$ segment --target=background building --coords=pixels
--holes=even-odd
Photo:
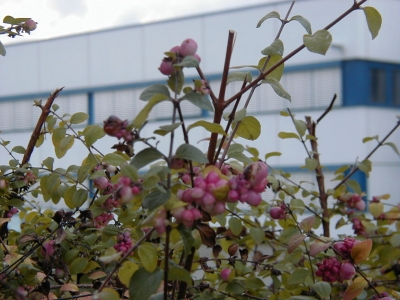
[[[32,107],[33,99],[45,99],[56,88],[66,86],[56,102],[60,107],[59,114],[83,111],[90,115],[88,122],[101,124],[112,113],[130,121],[145,104],[138,99],[141,92],[151,84],[165,82],[165,77],[157,70],[164,52],[191,36],[199,45],[198,52],[202,59],[201,67],[213,88],[218,88],[223,66],[228,30],[233,29],[237,34],[231,66],[256,64],[262,56],[260,52],[273,41],[281,23],[275,19],[266,20],[260,29],[255,26],[263,16],[272,11],[285,15],[292,1],[278,1],[274,3],[141,25],[136,25],[40,41],[8,45],[6,57],[0,59],[0,138],[12,141],[12,145],[26,146],[41,109]],[[363,11],[355,11],[330,30],[334,41],[325,57],[304,50],[287,62],[281,83],[292,96],[291,102],[277,96],[270,86],[263,85],[256,91],[247,113],[257,116],[262,124],[262,134],[258,141],[245,143],[260,150],[261,159],[268,152],[279,151],[283,156],[270,158],[267,162],[276,168],[292,172],[292,179],[315,182],[314,174],[302,168],[306,154],[301,143],[292,139],[282,140],[276,136],[281,131],[296,131],[290,119],[279,115],[279,111],[289,107],[300,120],[306,115],[317,119],[325,110],[336,92],[337,96],[334,108],[318,126],[319,148],[328,180],[336,176],[329,171],[346,164],[351,165],[364,159],[375,146],[376,142],[362,143],[364,137],[378,135],[382,139],[395,125],[400,114],[400,57],[399,20],[400,2],[396,0],[366,2],[379,10],[383,18],[383,25],[377,38],[372,42]],[[356,176],[369,197],[390,192],[392,203],[398,204],[400,194],[400,158],[389,146],[381,148],[372,158],[373,171],[368,179],[361,171]],[[313,32],[324,27],[352,5],[352,0],[325,1],[303,0],[296,3],[291,15],[302,15],[311,22]],[[302,44],[302,38],[306,31],[297,21],[286,25],[281,37],[285,47],[285,55]],[[166,103],[155,108],[151,115],[151,122],[142,134],[150,136],[158,126],[169,124],[170,106]],[[188,104],[183,111],[189,123],[211,117],[208,113]],[[45,141],[50,145],[34,151],[31,163],[38,166],[47,156],[54,156],[51,141]],[[77,146],[67,154],[68,160],[56,163],[59,167],[81,162],[85,148]],[[199,129],[192,129],[191,142],[199,141],[208,136]],[[106,138],[96,146],[105,151],[116,141]],[[228,84],[228,96],[233,95],[240,87],[240,82]],[[6,164],[10,158],[5,150],[0,148],[0,164]],[[400,131],[396,131],[388,141],[400,144]],[[188,83],[198,75],[192,68],[186,72]],[[205,151],[207,143],[201,142],[197,145]],[[166,149],[166,144],[160,143],[160,149]]]

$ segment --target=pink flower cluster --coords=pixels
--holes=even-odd
[[[207,82],[204,80],[194,80],[194,84],[195,88],[194,90],[198,93],[204,95],[209,95],[210,93],[210,91],[207,86]]]
[[[174,64],[178,63],[182,57],[190,56],[194,56],[200,63],[201,59],[200,57],[196,52],[198,47],[196,42],[193,39],[189,38],[183,41],[181,45],[173,46],[175,47],[171,48],[169,52],[173,53],[175,54],[175,58],[169,56],[164,58],[159,68],[160,72],[164,75],[170,76],[171,75],[175,72]]]
[[[318,270],[316,272],[316,276],[322,277],[323,281],[330,282],[334,282],[336,281],[341,282],[345,280],[349,280],[353,278],[356,272],[354,267],[351,263],[347,262],[341,263],[334,257],[324,259],[322,263],[317,263]]]
[[[363,201],[361,196],[357,194],[348,193],[344,195],[343,195],[338,199],[343,202],[350,208],[354,208],[358,210],[365,210],[366,206],[366,203]]]
[[[127,129],[127,128],[129,124],[127,120],[123,121],[116,116],[115,115],[111,115],[108,119],[104,121],[103,129],[107,135],[118,138],[119,139],[124,139],[124,141],[128,142],[132,142],[134,138],[134,136],[132,132],[128,130]]]
[[[130,233],[125,231],[125,232],[118,234],[117,239],[117,244],[116,244],[113,246],[116,251],[125,253],[126,252],[132,247],[132,241],[130,235]]]

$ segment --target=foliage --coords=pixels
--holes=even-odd
[[[255,79],[249,72],[228,72],[234,33],[229,34],[227,56],[219,97],[215,96],[200,68],[196,42],[190,39],[168,51],[160,66],[160,71],[168,76],[166,85],[152,85],[143,92],[139,99],[148,102],[131,123],[111,115],[102,126],[92,124],[77,132],[76,126],[86,121],[89,116],[80,112],[70,115],[57,115],[58,105],[53,103],[61,89],[54,92],[43,106],[40,100],[34,103],[43,112],[27,148],[20,146],[8,149],[9,141],[0,141],[11,157],[9,165],[0,166],[1,238],[0,256],[3,261],[0,272],[2,298],[12,299],[176,299],[347,299],[388,296],[398,297],[400,268],[398,260],[400,240],[400,208],[383,205],[390,195],[375,196],[372,200],[362,199],[363,192],[357,183],[349,178],[358,169],[368,174],[371,170],[370,155],[353,167],[345,166],[336,171],[337,187],[326,191],[315,131],[317,124],[329,112],[330,108],[315,122],[308,116],[305,121],[295,119],[290,111],[280,113],[284,117],[290,116],[296,132],[281,132],[277,135],[282,139],[293,138],[304,144],[306,151],[305,168],[316,174],[319,190],[309,190],[290,180],[289,176],[262,161],[256,149],[232,142],[238,137],[251,141],[259,138],[261,127],[259,121],[246,113],[247,101],[242,109],[237,109],[242,95],[247,91],[256,89],[260,84],[269,84],[279,96],[290,100],[290,95],[280,83],[284,62],[304,48],[325,55],[332,40],[328,29],[351,12],[360,8],[360,3],[355,2],[351,9],[326,28],[312,33],[311,24],[303,16],[298,16],[282,19],[277,12],[271,12],[261,19],[257,28],[270,18],[281,20],[282,28],[291,21],[297,21],[305,28],[304,45],[282,58],[284,48],[279,33],[274,41],[262,51],[263,56],[256,65],[244,66],[255,68],[259,74]],[[61,159],[78,142],[88,149],[83,160],[64,169],[56,167],[56,159],[47,157],[39,167],[28,163],[34,147],[41,147],[46,135],[51,136],[57,158]],[[155,136],[143,137],[141,132],[152,109],[162,101],[172,102],[171,121],[154,132]],[[186,100],[203,109],[214,111],[214,122],[200,121],[187,125],[181,110],[181,103]],[[206,154],[189,142],[190,129],[199,127],[210,133],[209,148]],[[336,239],[329,236],[330,219],[340,215],[336,228],[353,223],[354,234]],[[373,39],[380,29],[380,15],[373,7],[365,7],[364,11]],[[104,154],[95,145],[107,135],[119,139],[114,152]],[[233,81],[243,81],[242,89],[230,99],[225,99],[225,86]],[[185,86],[185,68],[197,68],[200,77],[192,86]],[[65,208],[57,211],[41,209],[42,202],[65,203]],[[376,139],[379,146],[388,145],[398,153],[396,144],[385,142],[390,133],[381,141],[376,137],[365,138],[364,143]],[[8,229],[9,220],[20,217],[22,223],[20,232]],[[156,147],[159,139],[169,139],[170,146],[167,154]],[[262,199],[264,189],[271,189],[275,195],[273,199]],[[176,130],[182,130],[185,139],[182,143],[173,138]],[[142,143],[147,147],[134,155],[136,143]],[[233,103],[233,111],[224,114],[225,109]],[[272,151],[264,159],[281,154]],[[313,233],[322,227],[323,237]],[[333,206],[328,206],[328,198],[335,200]],[[226,122],[225,130],[221,124],[223,117]],[[312,200],[308,207],[305,200]]]

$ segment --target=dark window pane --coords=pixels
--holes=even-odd
[[[386,95],[385,91],[386,87],[386,74],[385,70],[376,69],[372,69],[371,72],[371,85],[372,91],[371,98],[372,102],[379,103],[384,103],[385,101]]]
[[[400,70],[395,70],[393,74],[393,104],[398,105],[400,105]]]

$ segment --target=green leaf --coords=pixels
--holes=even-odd
[[[268,78],[262,81],[269,84],[270,84],[273,89],[277,95],[290,101],[291,101],[291,97],[290,95],[275,78]]]
[[[245,155],[243,153],[239,152],[232,152],[228,154],[228,158],[232,158],[244,163],[246,165],[251,164],[253,161]]]
[[[13,146],[12,152],[18,153],[21,154],[25,154],[25,150],[26,151],[24,147],[20,146],[15,146],[14,148]]]
[[[310,232],[314,225],[315,221],[315,216],[313,215],[302,220],[299,224],[300,228],[304,231],[306,232]]]
[[[156,189],[145,196],[142,202],[142,206],[147,209],[152,210],[166,203],[170,198],[170,192],[161,192],[160,190]]]
[[[306,269],[300,268],[296,268],[293,273],[288,277],[287,284],[291,285],[295,285],[304,283],[307,276],[310,274],[308,270]]]
[[[298,135],[296,133],[290,132],[279,132],[278,135],[281,139],[291,138],[300,139]]]
[[[267,55],[269,56],[277,54],[278,55],[283,56],[284,51],[284,47],[283,42],[279,39],[275,39],[272,44],[261,51],[261,52],[263,55]]]
[[[382,18],[379,12],[373,7],[364,7],[362,8],[366,17],[368,28],[371,34],[373,40],[377,36],[381,27],[382,23]]]
[[[14,25],[18,25],[27,21],[31,19],[32,18],[14,18],[11,16],[6,16],[5,18],[4,16],[3,23]]]
[[[367,175],[368,178],[369,176],[369,174],[372,170],[372,164],[370,160],[365,160],[361,162],[358,166],[359,169]]]
[[[106,154],[102,159],[102,162],[110,165],[117,166],[121,165],[125,163],[126,163],[126,159],[122,156],[118,154],[114,153],[108,153],[110,154]]]
[[[74,194],[73,196],[72,203],[73,201],[74,208],[78,208],[82,206],[86,201],[88,197],[88,193],[87,190],[81,189],[77,189]]]
[[[150,86],[143,91],[139,97],[140,100],[146,101],[150,100],[154,96],[158,94],[160,94],[165,96],[168,98],[170,98],[170,94],[169,89],[164,85],[160,84],[156,84]]]
[[[239,236],[242,231],[243,227],[243,225],[241,221],[237,218],[235,217],[231,217],[229,220],[229,228],[235,236]]]
[[[214,111],[213,105],[212,105],[208,95],[204,95],[193,91],[193,92],[188,93],[183,96],[182,100],[187,100],[196,106],[202,109],[212,112]]]
[[[281,152],[270,152],[266,154],[265,157],[266,161],[269,157],[277,156],[281,156],[282,155]]]
[[[174,65],[176,66],[191,68],[195,68],[199,66],[199,62],[194,56],[188,55],[190,56],[185,56],[181,62],[177,64]]]
[[[384,206],[382,202],[370,202],[369,205],[369,211],[375,219],[379,218],[382,214],[384,210]]]
[[[187,256],[190,252],[193,245],[195,241],[194,237],[193,237],[191,229],[189,229],[182,224],[180,224],[177,228],[181,236],[184,246],[185,252],[185,256]]]
[[[92,168],[92,166],[90,165],[83,165],[79,168],[78,173],[78,182],[81,183],[86,180]]]
[[[230,72],[227,79],[227,85],[232,82],[236,81],[245,82],[243,81],[250,82],[252,81],[252,74],[249,72]]]
[[[157,267],[158,258],[157,253],[153,245],[153,244],[148,243],[144,243],[138,247],[138,254],[143,265],[146,270],[146,271],[150,272],[150,273],[154,271]]]
[[[301,137],[304,136],[305,133],[307,129],[307,124],[302,120],[300,120],[294,119],[294,122],[296,130]]]
[[[306,48],[311,52],[320,54],[325,55],[330,46],[332,41],[332,37],[328,30],[317,30],[313,35],[309,35],[307,34],[303,36],[303,41]]]
[[[306,29],[307,33],[311,35],[312,34],[311,25],[309,21],[303,17],[299,15],[295,15],[297,16],[293,16],[289,21],[289,22],[294,20],[297,21]]]
[[[69,267],[69,272],[70,270],[71,275],[76,275],[82,272],[85,268],[88,262],[88,260],[87,258],[79,257],[74,260]]]
[[[137,169],[132,165],[130,164],[123,164],[121,168],[121,175],[129,178],[132,180],[136,181],[139,178],[138,175]]]
[[[183,123],[179,122],[176,122],[178,123],[173,123],[168,125],[164,125],[159,127],[160,129],[155,130],[154,133],[157,134],[164,136],[169,133],[173,131],[177,128]]]
[[[80,112],[73,114],[70,119],[70,123],[73,124],[77,124],[85,122],[88,118],[89,117],[86,113]]]
[[[400,246],[400,234],[394,234],[390,239],[390,244],[393,246],[391,247],[395,247],[396,248]]]
[[[131,261],[128,261],[128,260],[124,262],[123,263],[120,269],[119,267],[118,273],[118,277],[123,284],[127,286],[129,286],[130,279],[135,272],[139,269],[138,265]]]
[[[59,147],[59,146],[61,142],[64,138],[66,134],[66,128],[55,128],[52,135],[52,141],[55,148]]]
[[[66,204],[68,208],[72,209],[76,208],[74,207],[73,198],[74,194],[76,191],[76,186],[74,185],[72,186],[71,186],[66,190],[64,194],[64,198],[65,204]]]
[[[135,272],[131,278],[129,286],[129,290],[130,300],[140,300],[149,299],[151,295],[156,293],[163,279],[163,274],[164,276],[163,270],[159,269],[154,270],[154,272],[148,272],[145,268],[141,268]]]
[[[5,56],[6,54],[6,50],[4,46],[1,42],[0,40],[0,55]]]
[[[220,124],[217,124],[210,122],[202,120],[201,120],[192,124],[187,127],[187,131],[190,131],[192,128],[199,127],[199,126],[204,128],[205,129],[210,132],[217,133],[226,136],[226,134],[224,130]]]
[[[140,169],[148,164],[152,162],[160,159],[163,158],[163,154],[156,149],[154,148],[146,148],[135,155],[132,159],[130,163],[132,165],[138,169]]]
[[[49,157],[45,159],[42,163],[42,165],[46,167],[47,169],[52,170],[53,170],[53,168],[54,158],[49,156]]]
[[[204,163],[204,164],[209,163],[209,162],[206,156],[197,148],[189,144],[181,144],[176,151],[175,156],[178,158],[180,158],[195,161],[193,162]]]
[[[170,76],[169,77],[167,81],[168,87],[177,94],[180,94],[182,90],[183,85],[185,80],[184,75],[181,68],[179,68]],[[158,96],[160,95],[155,95]]]
[[[59,159],[65,156],[65,155],[69,149],[73,146],[74,142],[74,136],[70,135],[63,138],[57,147],[55,147],[55,153],[57,158]]]
[[[172,266],[169,270],[168,276],[168,280],[174,281],[174,280],[186,282],[189,287],[193,285],[193,279],[192,279],[190,274],[187,270],[182,267],[178,266]]]
[[[263,243],[265,237],[265,233],[263,229],[261,228],[257,228],[253,227],[251,228],[250,229],[250,235],[257,245],[259,245]]]
[[[117,300],[121,299],[119,293],[115,290],[112,288],[104,288],[101,292],[96,295],[96,299],[101,300]]]
[[[93,124],[91,125],[86,126],[82,133],[84,137],[85,142],[88,147],[90,147],[98,140],[104,137],[105,135],[103,128],[98,125]]]
[[[308,156],[305,160],[305,164],[307,169],[310,171],[314,171],[318,166],[318,162],[317,160],[313,158],[308,158]]]
[[[135,118],[132,123],[133,127],[138,129],[141,128],[144,123],[147,119],[153,107],[159,103],[169,99],[170,98],[165,95],[159,94],[155,94],[142,109]]]
[[[260,123],[255,117],[251,116],[245,116],[247,117],[243,118],[236,132],[237,135],[243,138],[250,140],[255,140],[260,136],[261,130],[261,125]]]
[[[259,61],[258,65],[258,69],[262,72],[266,71],[276,64],[277,63],[282,59],[282,55],[269,55],[271,56],[261,58]],[[284,63],[282,63],[273,71],[264,78],[267,79],[275,79],[279,82],[283,74],[284,68]],[[266,65],[265,64],[268,59],[268,61]]]
[[[244,107],[241,109],[236,111],[234,116],[233,121],[236,122],[241,121],[245,116],[246,118],[247,113],[247,109]],[[228,121],[231,114],[231,112],[229,112],[224,114],[223,113],[223,117],[225,121]]]
[[[280,19],[280,16],[278,12],[274,11],[272,12],[271,12],[264,16],[258,23],[256,27],[257,28],[259,28],[265,20],[272,18],[275,18]]]
[[[330,284],[328,282],[324,282],[322,281],[320,282],[316,282],[313,286],[313,290],[323,299],[329,299],[331,294],[332,289]]]
[[[361,194],[362,192],[361,188],[358,182],[355,180],[349,179],[346,183],[348,187],[352,190],[353,190],[353,192],[357,194]]]
[[[394,143],[390,142],[385,142],[387,143],[382,144],[388,146],[392,148],[396,154],[400,156],[400,153],[397,147]]]
[[[362,142],[364,143],[368,142],[372,140],[376,140],[379,141],[379,137],[378,135],[374,135],[376,136],[368,137],[363,138]]]

